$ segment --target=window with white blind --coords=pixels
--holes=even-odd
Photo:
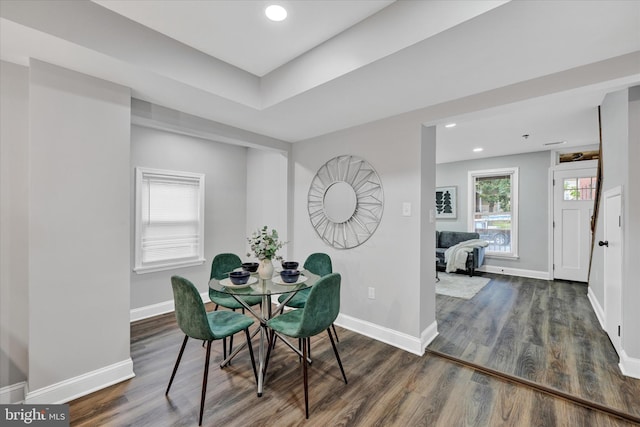
[[[136,174],[135,263],[134,272],[144,273],[202,264],[204,260],[203,240],[204,236],[204,174],[152,169],[137,167]]]

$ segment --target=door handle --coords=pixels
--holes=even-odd
[[[607,241],[599,241],[598,244],[600,246],[604,246],[608,247],[609,246],[609,242]]]

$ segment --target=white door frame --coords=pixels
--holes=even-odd
[[[622,304],[624,291],[622,285],[622,267],[624,234],[622,229],[623,199],[622,186],[617,186],[602,193],[603,221],[603,233],[602,238],[608,242],[611,236],[604,234],[607,230],[606,225],[608,221],[607,200],[614,197],[620,197],[619,215],[619,242],[610,242],[619,246],[615,249],[619,251],[620,260],[616,267],[618,275],[617,276],[620,281],[618,285],[618,292],[612,286],[610,279],[612,273],[609,269],[611,265],[606,258],[611,254],[609,247],[604,248],[603,263],[603,276],[604,298],[603,304],[604,314],[604,328],[618,354],[621,355],[622,346],[621,348],[622,337],[618,333],[618,326],[624,331],[622,327]]]
[[[575,170],[593,168],[597,170],[598,164],[598,160],[587,160],[589,161],[568,162],[566,163],[556,164],[549,168],[548,177],[548,208],[548,280],[553,280],[554,276],[553,268],[554,260],[554,231],[553,227],[555,203],[554,200],[554,188],[553,186],[554,172],[562,170]]]

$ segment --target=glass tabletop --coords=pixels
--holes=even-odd
[[[265,280],[258,277],[257,273],[252,273],[248,283],[244,285],[233,285],[228,278],[220,280],[212,279],[209,282],[209,287],[214,290],[232,295],[232,294],[245,296],[274,295],[300,291],[311,287],[320,277],[306,270],[301,270],[300,277],[296,283],[286,284],[282,281],[279,274],[274,275],[272,279]]]

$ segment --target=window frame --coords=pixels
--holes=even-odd
[[[138,274],[142,274],[167,270],[178,268],[201,265],[206,262],[204,255],[204,225],[205,185],[205,174],[141,167],[135,167],[135,221],[134,266],[133,270]],[[164,178],[176,181],[191,182],[197,182],[198,206],[198,222],[197,226],[198,244],[197,253],[195,257],[183,257],[151,262],[143,262],[143,246],[142,248],[143,233],[142,212],[144,180],[149,177]]]
[[[485,178],[495,176],[501,176],[510,175],[511,179],[511,232],[510,236],[511,252],[501,252],[491,251],[487,249],[485,253],[488,257],[515,259],[519,259],[518,250],[519,231],[518,222],[519,198],[519,167],[507,167],[502,168],[468,171],[468,230],[475,233],[475,203],[476,197],[475,186],[476,178]]]

